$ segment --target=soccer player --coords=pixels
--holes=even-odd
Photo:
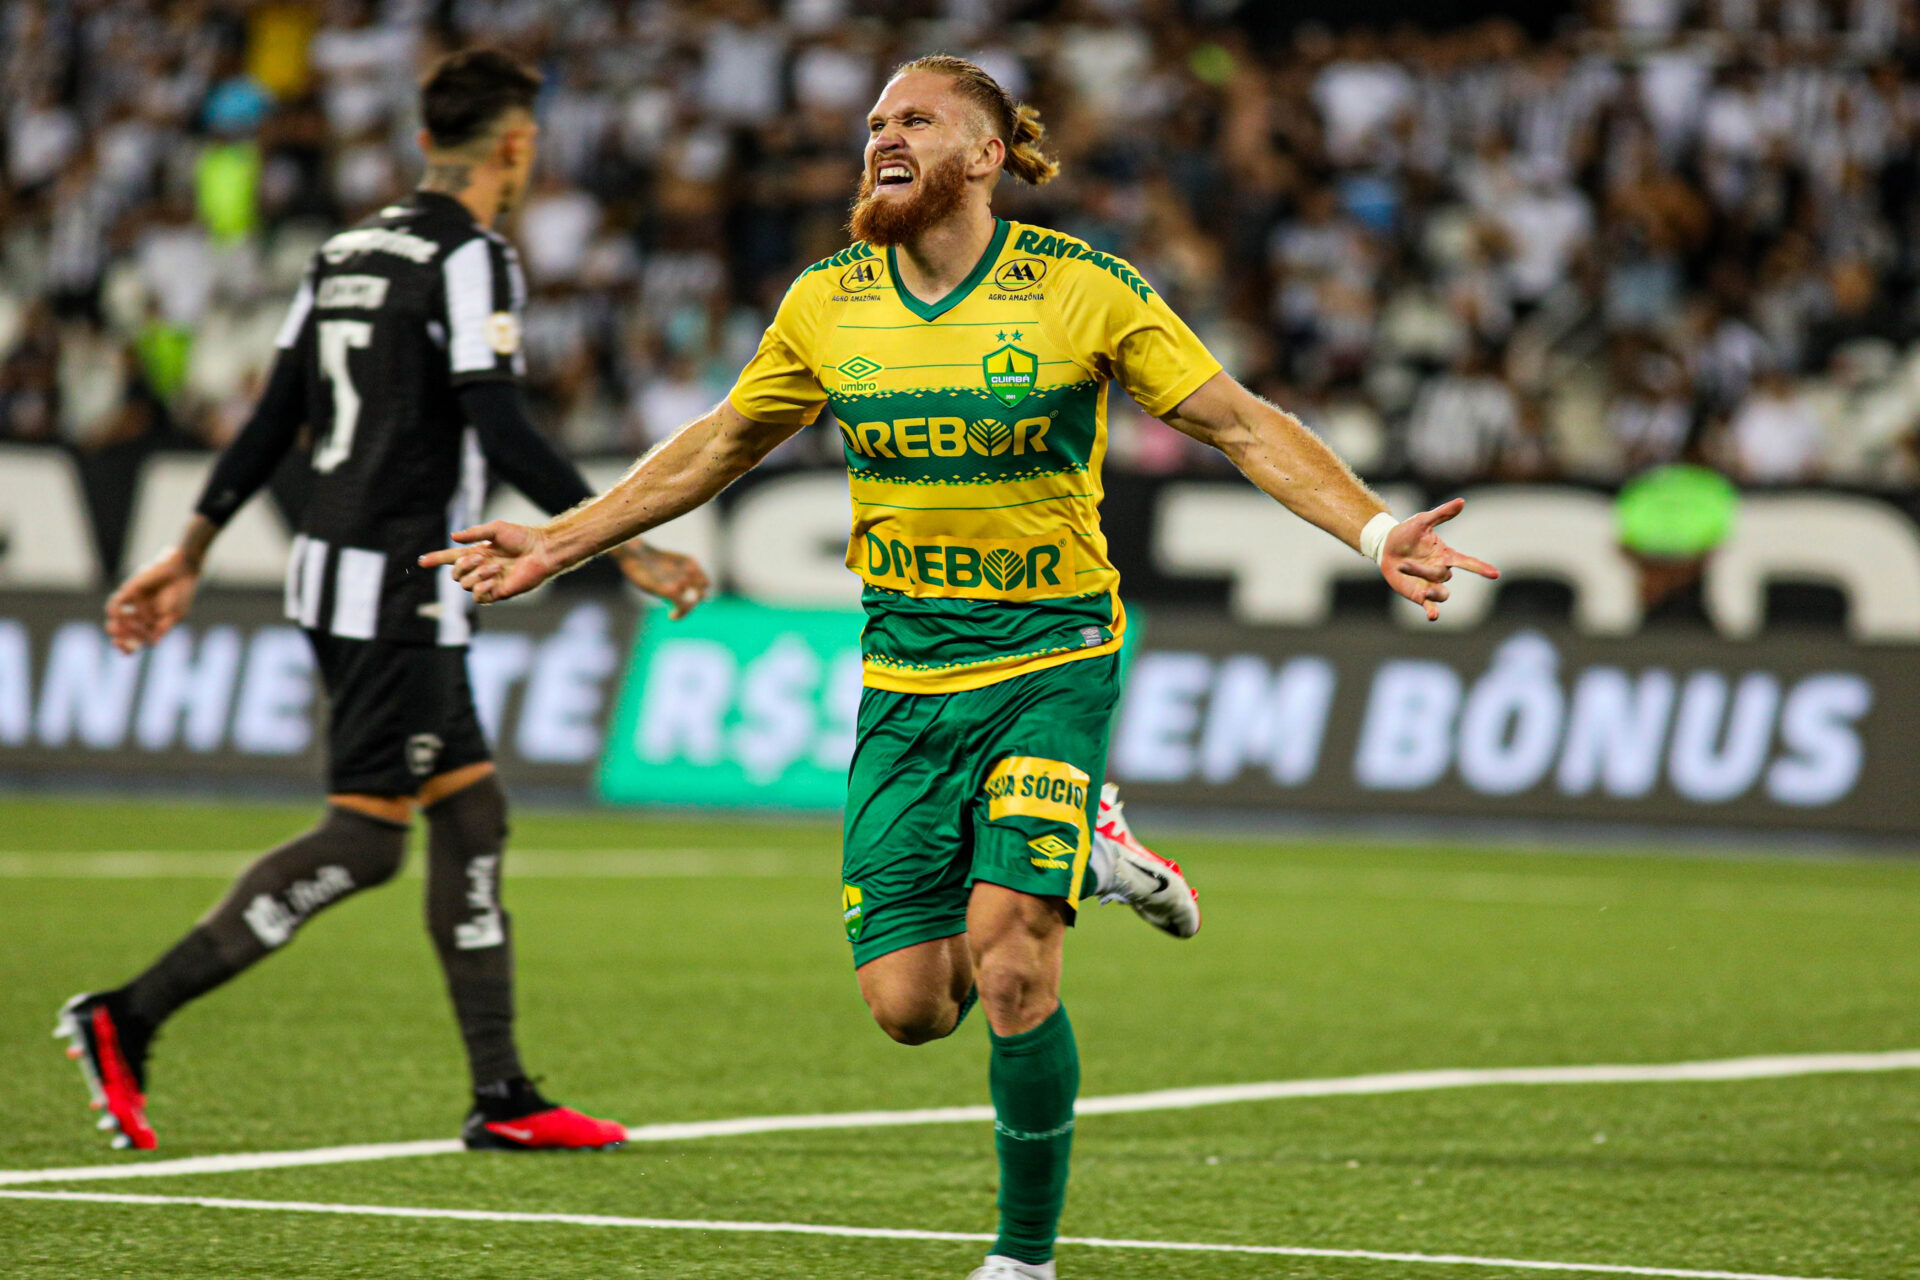
[[[1098,517],[1107,384],[1117,380],[1144,409],[1227,454],[1257,485],[1291,510],[1375,559],[1389,585],[1436,617],[1455,567],[1495,577],[1492,567],[1453,551],[1434,532],[1459,500],[1401,522],[1300,422],[1242,389],[1129,264],[1057,232],[996,219],[989,200],[1003,171],[1032,184],[1052,178],[1038,117],[968,61],[938,55],[900,67],[870,113],[864,172],[850,225],[855,244],[801,274],[727,400],[647,455],[607,494],[536,529],[497,521],[455,535],[461,546],[428,556],[483,602],[505,599],[708,500],[830,404],[840,425],[854,507],[848,566],[864,579],[864,686],[845,813],[843,911],[861,991],[879,1025],[898,1042],[916,1045],[951,1034],[977,995],[990,1027],[990,1083],[1001,1175],[999,1236],[975,1280],[1049,1279],[1066,1181],[1079,1069],[1073,1033],[1058,997],[1064,935],[1084,897],[1119,898],[1177,937],[1198,929],[1198,907],[1179,870],[1132,841],[1115,806],[1098,805],[1125,618]]]
[[[328,805],[318,826],[260,858],[174,947],[125,987],[72,999],[59,1020],[119,1146],[157,1144],[145,1114],[146,1062],[153,1035],[176,1010],[282,948],[314,914],[396,875],[416,806],[427,822],[427,919],[467,1052],[475,1097],[462,1134],[469,1148],[601,1148],[625,1140],[623,1126],[552,1104],[529,1083],[514,1038],[512,931],[499,895],[508,808],[476,716],[465,664],[470,602],[445,572],[423,572],[414,561],[476,516],[488,465],[552,513],[590,497],[590,488],[528,421],[520,390],[523,277],[513,248],[489,227],[520,198],[535,157],[538,76],[499,51],[469,50],[444,59],[422,84],[426,176],[414,196],[329,239],[313,259],[278,338],[279,353],[255,413],[220,458],[179,543],[133,575],[107,602],[106,630],[124,653],[155,642],[188,613],[208,549],[225,522],[269,478],[305,424],[314,428],[312,495],[295,538],[286,591],[287,613],[307,631],[330,701]],[[692,559],[630,542],[614,552],[630,583],[675,601],[678,617],[699,600],[708,581]]]

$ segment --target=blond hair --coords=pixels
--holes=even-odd
[[[984,69],[969,60],[952,55],[938,54],[919,58],[897,67],[892,78],[914,71],[935,72],[949,77],[971,102],[983,112],[991,128],[1006,148],[1005,171],[1033,187],[1045,184],[1059,173],[1059,164],[1040,149],[1046,132],[1036,107],[1015,101]]]

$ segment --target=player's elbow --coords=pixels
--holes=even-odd
[[[1188,418],[1174,424],[1180,430],[1191,438],[1220,452],[1236,465],[1244,468],[1243,460],[1251,451],[1257,439],[1257,432],[1251,422],[1236,414],[1222,414],[1199,418]]]

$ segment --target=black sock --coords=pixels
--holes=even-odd
[[[407,827],[344,808],[330,806],[319,825],[262,856],[246,869],[223,898],[194,928],[122,991],[127,1012],[150,1032],[185,1004],[224,983],[286,943],[311,916],[360,890],[382,884],[398,872],[403,858]]]
[[[500,882],[507,825],[506,796],[491,774],[435,803],[426,810],[428,829],[427,921],[463,1037],[475,1090],[525,1078],[514,1037],[514,996],[511,921],[500,900]]]
[[[197,925],[143,973],[119,992],[128,1022],[143,1026],[150,1033],[183,1005],[227,981],[241,970],[222,956],[219,948],[205,928]]]
[[[529,1079],[523,1076],[478,1085],[474,1088],[475,1107],[489,1123],[516,1120],[538,1112],[552,1109],[555,1104],[543,1096]]]

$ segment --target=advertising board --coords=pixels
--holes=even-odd
[[[1592,640],[1566,630],[1487,630],[1468,634],[1409,634],[1378,626],[1338,625],[1312,631],[1236,626],[1214,615],[1160,610],[1133,665],[1115,728],[1109,770],[1134,799],[1184,805],[1537,818],[1920,832],[1920,803],[1912,783],[1920,756],[1912,727],[1920,710],[1914,647],[1852,645],[1829,637],[1780,635],[1738,644],[1684,631]]]
[[[322,780],[324,700],[306,638],[283,618],[278,594],[203,591],[190,618],[151,650],[129,657],[114,652],[100,628],[100,599],[92,594],[11,590],[0,594],[0,773],[26,778],[110,781],[129,778]],[[601,753],[603,728],[630,644],[638,608],[625,598],[549,594],[537,603],[487,610],[469,653],[469,672],[484,727],[512,783],[585,788]]]
[[[643,627],[610,727],[597,785],[601,798],[614,802],[829,810],[842,805],[862,681],[859,641],[862,617],[858,610],[780,608],[726,598],[708,603],[678,623]]]
[[[1159,610],[1135,623],[1140,637],[1116,720],[1109,774],[1137,800],[1195,807],[1536,818],[1920,832],[1920,802],[1907,782],[1920,766],[1920,748],[1906,729],[1920,712],[1915,650],[1791,635],[1738,644],[1677,630],[1602,641],[1561,629],[1418,634],[1363,623],[1308,630],[1235,626],[1213,611]],[[859,698],[858,613],[720,601],[674,627],[644,630],[608,736],[599,794],[613,802],[826,809],[839,807]]]
[[[1920,720],[1920,650],[1790,630],[1735,644],[1701,631],[1662,629],[1621,637],[1586,637],[1567,627],[1414,632],[1363,620],[1307,629],[1237,625],[1213,608],[1135,611],[1130,666],[1114,729],[1109,773],[1135,800],[1193,808],[1586,820],[1920,834],[1920,747],[1911,726]],[[511,785],[555,787],[621,803],[834,811],[840,806],[860,698],[859,611],[713,600],[677,624],[613,594],[549,592],[534,603],[487,609],[468,661],[481,716]],[[0,775],[18,779],[320,782],[323,699],[304,638],[280,617],[280,600],[261,592],[207,591],[188,622],[150,652],[128,659],[110,650],[89,594],[12,590],[0,595]]]

